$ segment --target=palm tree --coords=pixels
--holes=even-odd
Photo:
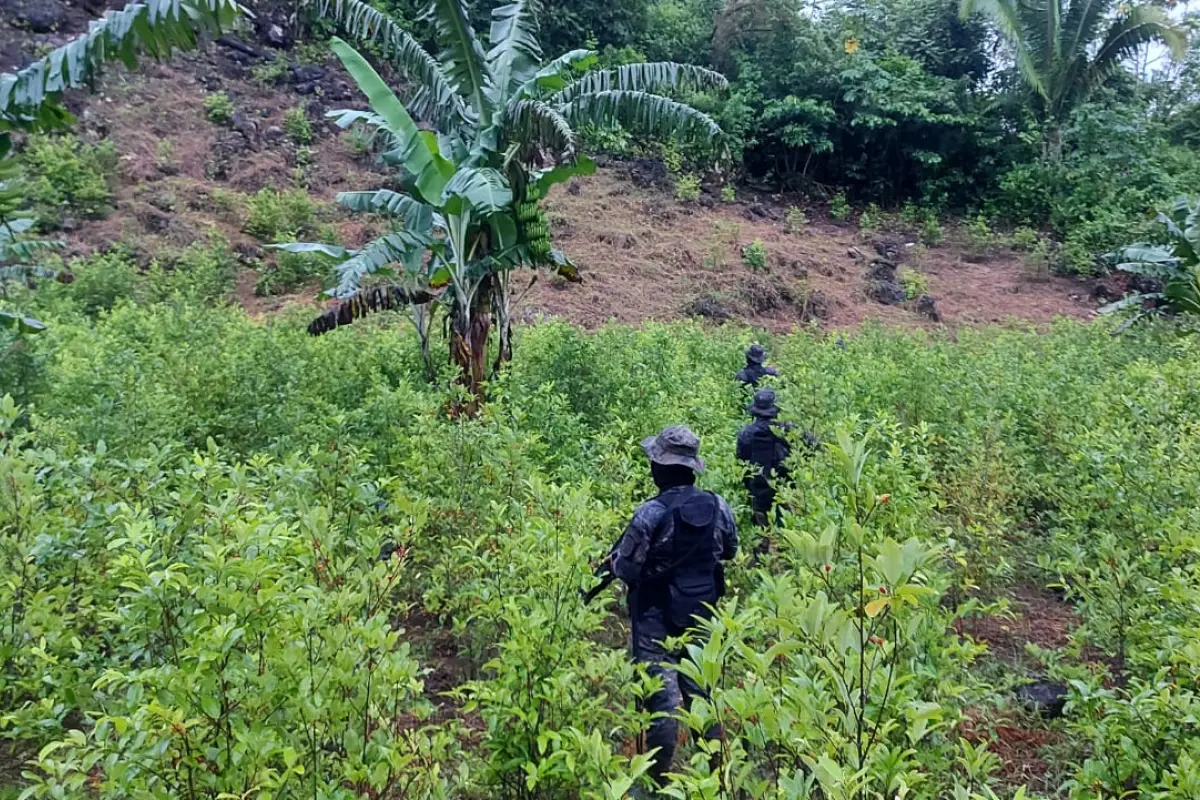
[[[67,129],[74,120],[61,101],[64,90],[90,86],[106,62],[119,60],[132,69],[140,52],[160,60],[178,49],[194,49],[200,34],[215,34],[229,28],[243,11],[235,0],[143,0],[112,11],[89,25],[89,30],[14,73],[0,73],[0,281],[55,274],[29,264],[13,264],[58,245],[53,242],[22,241],[21,237],[33,224],[24,212],[24,193],[18,166],[10,160],[13,132],[49,132]],[[0,328],[13,328],[20,334],[34,334],[45,328],[39,321],[15,312],[0,311]]]
[[[1142,46],[1154,42],[1165,44],[1177,58],[1186,50],[1186,35],[1162,10],[1150,5],[1135,5],[1128,0],[961,0],[960,12],[963,19],[976,12],[989,17],[1013,48],[1020,75],[1034,94],[1036,112],[1045,126],[1046,138],[1045,153],[1051,160],[1060,160],[1062,153],[1062,129],[1071,112]]]
[[[552,185],[595,170],[594,163],[578,151],[577,127],[619,125],[652,135],[693,137],[708,142],[720,141],[721,130],[708,115],[657,92],[662,90],[724,88],[722,75],[697,67],[667,62],[631,64],[612,69],[596,69],[597,55],[589,50],[573,50],[545,63],[537,39],[539,0],[518,0],[493,10],[487,48],[471,27],[464,0],[431,0],[429,14],[435,23],[440,52],[435,58],[390,18],[358,0],[313,0],[312,11],[334,22],[347,35],[372,44],[411,84],[398,96],[354,48],[336,37],[331,46],[367,98],[371,111],[333,111],[330,115],[341,127],[364,123],[386,138],[385,162],[402,168],[403,191],[343,192],[338,201],[353,210],[391,215],[398,228],[358,250],[314,244],[281,245],[292,252],[322,253],[338,261],[339,283],[332,293],[343,301],[309,326],[310,333],[321,334],[375,310],[435,301],[449,308],[451,357],[469,394],[466,411],[474,411],[486,374],[486,360],[493,319],[499,331],[499,346],[493,369],[511,357],[510,284],[516,268],[547,267],[576,280],[571,262],[550,247],[548,223],[537,205]],[[386,285],[362,288],[365,277],[380,273],[391,279]],[[416,120],[427,121],[433,130],[421,129]]]

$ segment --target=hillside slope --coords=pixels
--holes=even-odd
[[[973,260],[951,226],[945,244],[927,249],[902,233],[870,233],[826,219],[823,209],[807,209],[813,222],[789,233],[782,199],[753,197],[734,203],[683,204],[675,200],[658,164],[612,162],[593,177],[556,189],[547,203],[556,241],[580,266],[585,282],[573,286],[541,277],[522,295],[517,317],[557,316],[591,327],[610,321],[632,323],[697,315],[717,320],[734,319],[780,331],[812,321],[834,328],[852,327],[869,318],[892,324],[985,324],[1012,318],[1042,324],[1058,316],[1086,317],[1096,306],[1086,285],[1065,279],[1034,276],[1018,255],[1004,249]],[[294,302],[317,303],[318,281],[273,297],[256,296],[255,287],[274,261],[266,238],[246,233],[246,200],[262,188],[303,189],[313,198],[326,235],[356,246],[382,227],[380,222],[344,214],[332,203],[338,191],[384,187],[389,181],[359,137],[337,131],[323,119],[327,109],[362,105],[351,82],[317,45],[279,51],[258,42],[228,39],[166,64],[146,64],[133,74],[114,68],[95,95],[72,98],[84,140],[111,140],[119,156],[111,212],[101,219],[64,218],[70,256],[84,256],[118,245],[128,246],[142,265],[216,233],[230,240],[244,265],[234,294],[247,309],[260,314]],[[39,47],[62,40],[87,20],[82,7],[68,7],[71,12],[56,31],[39,34],[9,18],[0,28],[0,51],[8,68]],[[220,93],[232,100],[233,117],[217,125],[206,111],[206,100]],[[312,143],[297,143],[287,130],[288,112],[308,118]],[[752,270],[741,251],[761,241],[766,265]],[[902,289],[929,293],[933,301],[895,303]],[[910,286],[899,286],[907,268]]]

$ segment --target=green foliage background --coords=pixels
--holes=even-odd
[[[444,418],[449,395],[425,385],[419,348],[388,314],[335,336],[308,338],[295,315],[254,322],[239,310],[188,300],[187,285],[168,274],[134,277],[147,302],[97,305],[88,284],[49,287],[30,301],[49,329],[0,362],[5,386],[21,382],[24,410],[7,403],[0,452],[0,536],[4,561],[0,735],[42,754],[25,779],[34,798],[86,784],[101,796],[188,791],[343,796],[408,787],[426,796],[618,797],[646,766],[623,749],[645,722],[636,701],[647,689],[600,608],[577,604],[589,567],[651,487],[637,441],[680,420],[699,432],[710,468],[702,482],[730,498],[743,528],[745,552],[731,572],[734,590],[709,647],[692,655],[715,700],[694,710],[697,729],[720,717],[729,731],[726,775],[712,775],[703,759],[683,764],[673,793],[719,796],[732,784],[761,797],[908,790],[918,797],[990,797],[993,762],[961,744],[955,725],[965,712],[999,703],[1021,674],[984,677],[971,669],[982,649],[954,635],[954,624],[1019,575],[1062,582],[1085,622],[1062,654],[1036,654],[1043,670],[1073,681],[1062,794],[1087,798],[1131,783],[1153,793],[1192,779],[1196,739],[1178,729],[1200,670],[1190,639],[1200,482],[1196,345],[1154,325],[1116,341],[1098,327],[1065,322],[1042,334],[1025,330],[959,331],[953,338],[868,328],[853,336],[799,334],[767,342],[785,377],[776,384],[785,415],[832,445],[840,434],[869,440],[862,482],[847,482],[837,447],[799,458],[774,556],[751,563],[755,539],[731,446],[747,400],[730,382],[753,332],[678,324],[583,332],[559,322],[519,329],[520,354],[478,420]],[[822,661],[811,638],[844,628],[860,600],[854,541],[866,551],[868,583],[898,598],[880,614],[879,669],[868,683],[869,717],[883,726],[863,774],[854,777],[853,699],[841,699],[825,670],[854,670],[855,648]],[[1160,757],[1124,756],[1126,740]],[[802,734],[809,750],[787,749]]]

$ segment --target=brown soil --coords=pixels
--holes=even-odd
[[[245,213],[236,203],[263,187],[289,188],[296,185],[299,149],[280,135],[285,111],[304,105],[316,137],[301,181],[311,194],[327,204],[323,213],[349,245],[360,244],[378,230],[361,218],[352,219],[332,204],[339,190],[383,187],[389,178],[368,160],[355,155],[322,115],[327,107],[361,107],[363,102],[332,62],[321,92],[300,95],[292,85],[262,87],[230,49],[213,43],[202,53],[181,55],[165,65],[145,61],[134,74],[112,66],[96,94],[72,97],[82,136],[95,140],[111,138],[122,157],[112,213],[104,220],[73,220],[67,237],[70,256],[83,256],[119,243],[130,246],[143,264],[215,233],[226,237],[247,261],[234,295],[253,314],[271,313],[293,302],[314,304],[316,292],[308,289],[287,297],[263,298],[253,295],[254,272],[274,256],[241,230]],[[891,325],[924,326],[935,324],[910,306],[884,306],[867,296],[866,274],[876,256],[872,239],[854,228],[819,219],[793,235],[785,230],[783,201],[768,198],[745,203],[700,205],[677,203],[668,187],[633,182],[629,167],[616,163],[571,186],[557,186],[546,205],[557,244],[580,265],[585,282],[572,285],[541,275],[516,308],[518,320],[554,315],[591,328],[611,321],[633,323],[698,315],[735,320],[781,332],[812,322],[842,330],[872,319]],[[925,273],[943,323],[952,326],[1022,321],[1041,326],[1058,316],[1088,317],[1096,307],[1083,284],[1063,279],[1035,280],[1014,253],[1002,253],[983,263],[970,263],[952,231],[948,243],[919,255],[900,238],[901,265]],[[0,52],[10,65],[71,32],[35,36],[0,24]],[[208,122],[204,109],[205,96],[217,91],[229,94],[240,117],[237,131]],[[768,270],[753,273],[743,262],[741,250],[760,239],[768,254]],[[71,27],[82,29],[86,16],[73,12]]]
[[[548,205],[555,242],[580,266],[583,284],[538,280],[526,297],[522,316],[557,315],[591,328],[609,322],[634,323],[687,316],[698,298],[710,298],[732,317],[776,331],[786,331],[815,317],[830,328],[849,328],[868,320],[904,325],[933,324],[907,306],[885,306],[867,297],[865,276],[877,256],[872,237],[863,237],[853,228],[822,221],[810,224],[797,234],[787,233],[782,207],[756,203],[717,205],[711,208],[676,202],[666,189],[636,185],[619,165],[582,180],[573,191],[561,186],[552,191]],[[1012,252],[999,254],[982,263],[968,262],[964,248],[952,238],[946,245],[928,249],[918,261],[905,256],[913,251],[901,237],[901,267],[925,273],[943,321],[950,325],[999,323],[1012,319],[1044,324],[1059,316],[1090,317],[1094,308],[1082,283],[1061,278],[1037,279]],[[756,273],[743,264],[741,248],[761,239],[768,254],[768,271]]]
[[[1052,792],[1058,788],[1058,777],[1055,773],[1054,759],[1049,757],[1048,750],[1062,745],[1067,739],[1062,731],[1006,716],[996,720],[986,720],[978,715],[969,715],[958,727],[958,734],[973,744],[986,741],[989,750],[1002,761],[996,778],[1002,786],[1012,788],[1023,786],[1034,792]]]
[[[1010,592],[1012,619],[994,616],[965,620],[960,631],[979,641],[986,642],[993,657],[1008,663],[1019,663],[1025,659],[1025,645],[1030,642],[1046,649],[1061,649],[1067,645],[1070,633],[1080,622],[1073,608],[1048,589],[1031,583],[1021,583],[1012,588]]]

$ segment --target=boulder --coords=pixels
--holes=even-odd
[[[1068,689],[1065,684],[1044,680],[1037,680],[1019,687],[1015,691],[1016,698],[1027,706],[1049,718],[1058,718],[1063,716]]]
[[[935,299],[932,295],[924,294],[918,298],[915,304],[915,308],[917,312],[927,317],[934,322],[941,322],[940,314],[937,308]]]
[[[0,16],[6,17],[18,27],[25,28],[32,32],[42,34],[59,32],[68,23],[68,10],[66,5],[58,0],[0,0]]]

